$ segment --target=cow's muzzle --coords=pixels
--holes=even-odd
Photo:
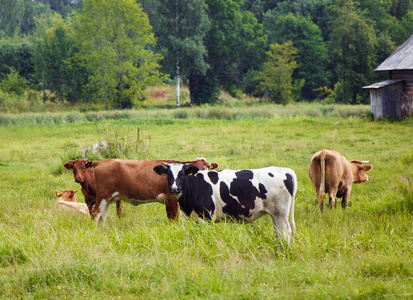
[[[82,178],[76,178],[75,181],[77,183],[82,183],[83,182]]]
[[[175,195],[181,193],[178,187],[175,187],[171,188],[171,193]]]

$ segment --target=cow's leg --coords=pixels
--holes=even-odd
[[[93,212],[93,204],[89,203],[87,203],[88,211],[89,215],[92,216]]]
[[[339,187],[331,187],[329,190],[328,194],[329,198],[329,205],[330,209],[334,207],[335,209],[337,204],[336,200],[336,196],[338,188]]]
[[[178,201],[177,200],[175,196],[171,195],[167,195],[166,198],[167,198],[166,207],[167,217],[170,219],[174,220],[178,219],[179,209]]]
[[[99,200],[98,196],[97,199],[96,203],[93,208],[92,219],[93,220],[97,221],[95,222],[101,221],[105,221],[108,209],[109,209],[110,201],[106,201],[105,199]]]
[[[106,201],[105,199],[102,199],[99,210],[100,210],[100,217],[99,216],[96,216],[95,221],[101,220],[104,223],[106,219],[108,210],[109,209],[110,201]],[[99,219],[97,218],[99,217]]]
[[[290,244],[291,240],[292,233],[290,225],[288,221],[288,215],[286,216],[282,214],[270,213],[271,216],[273,221],[273,225],[276,235],[278,239],[282,237],[282,238]]]
[[[87,190],[82,187],[82,192],[84,196],[85,200],[85,202],[89,210],[90,217],[92,215],[93,207],[95,203],[95,198],[91,196],[87,193]]]
[[[346,192],[345,192],[343,197],[342,200],[342,208],[345,209],[347,205],[347,203],[351,190],[351,186],[349,186],[349,187]]]
[[[334,207],[335,208],[336,208],[337,202],[335,196],[331,195],[329,195],[329,205],[330,209]]]
[[[116,201],[117,214],[119,218],[123,217],[121,202],[121,200],[117,200],[119,201]]]

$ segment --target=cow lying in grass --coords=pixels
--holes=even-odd
[[[55,190],[54,192],[55,194],[58,198],[56,203],[56,207],[65,211],[70,211],[85,214],[89,214],[87,205],[83,203],[79,203],[78,204],[75,193],[78,191],[72,190],[67,190],[61,191]]]
[[[368,179],[366,172],[372,169],[372,165],[363,165],[364,162],[355,160],[348,162],[345,157],[336,151],[324,149],[315,153],[312,157],[309,169],[309,175],[314,185],[319,199],[318,204],[321,210],[323,210],[324,204],[324,194],[327,193],[329,197],[329,207],[336,207],[336,198],[342,198],[342,209],[346,208],[348,199],[351,192],[353,182],[354,183],[361,183],[367,181]]]
[[[289,243],[295,232],[294,211],[294,201],[297,188],[297,179],[293,170],[285,168],[271,167],[261,169],[212,171],[200,170],[195,166],[180,162],[158,164],[153,170],[159,175],[167,175],[170,192],[176,195],[181,209],[188,217],[193,211],[200,217],[214,221],[226,218],[235,221],[251,222],[266,214],[271,215],[277,237],[282,237]],[[290,222],[287,221],[290,214]]]

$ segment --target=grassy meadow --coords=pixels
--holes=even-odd
[[[0,258],[0,299],[302,299],[411,299],[413,295],[413,141],[412,137],[413,119],[398,121],[358,118],[363,113],[368,114],[369,106],[354,107],[341,105],[297,104],[286,106],[252,104],[248,106],[198,107],[169,110],[165,108],[124,112],[44,113],[0,116]],[[218,163],[221,169],[261,168],[271,165],[289,167],[295,170],[299,184],[295,205],[296,234],[291,247],[276,242],[270,216],[265,216],[251,224],[215,223],[197,223],[181,219],[175,222],[167,221],[164,205],[156,203],[134,206],[123,202],[125,217],[118,220],[114,204],[110,208],[105,225],[93,223],[88,217],[63,213],[55,209],[54,189],[78,189],[78,201],[83,201],[80,186],[74,182],[73,174],[63,168],[63,162],[82,156],[83,151],[103,138],[118,145],[116,156],[133,158],[190,160],[201,156]],[[316,194],[308,175],[308,166],[313,153],[325,147],[339,151],[348,159],[369,160],[373,167],[368,182],[354,186],[346,212],[341,209],[318,211]],[[86,151],[86,156],[97,159],[96,155]]]

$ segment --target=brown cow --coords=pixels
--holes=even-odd
[[[89,214],[87,205],[83,203],[78,203],[76,197],[75,193],[78,191],[74,190],[67,190],[61,191],[55,190],[54,192],[58,199],[55,205],[56,205],[57,208],[60,208],[66,211],[78,212],[84,214]]]
[[[95,178],[97,194],[96,199],[96,203],[93,209],[92,218],[96,221],[102,220],[104,223],[110,203],[121,200],[134,205],[153,202],[159,202],[165,204],[168,219],[177,219],[179,210],[176,197],[169,191],[168,184],[168,180],[166,176],[160,176],[154,172],[153,168],[163,162],[173,162],[173,160],[155,160],[151,161],[119,159],[110,159],[105,161],[94,162],[88,165],[95,167]],[[203,157],[194,161],[186,162],[196,166],[201,169],[214,169],[219,166],[215,163],[209,164]]]
[[[92,215],[92,209],[96,201],[96,190],[94,176],[94,169],[86,166],[89,161],[84,159],[75,159],[77,160],[65,162],[64,167],[68,170],[73,170],[75,182],[81,184],[81,190],[84,196],[86,205],[88,206],[89,214]],[[117,213],[120,218],[122,215],[121,201],[116,201],[117,209]]]
[[[318,204],[321,210],[323,210],[324,204],[324,194],[328,192],[329,198],[329,207],[336,207],[336,198],[342,198],[342,208],[345,210],[352,187],[352,183],[361,183],[367,181],[369,177],[364,173],[372,169],[372,165],[363,165],[365,162],[354,160],[349,162],[338,152],[331,150],[324,149],[315,153],[312,157],[309,169],[309,175],[314,185],[319,199]]]

